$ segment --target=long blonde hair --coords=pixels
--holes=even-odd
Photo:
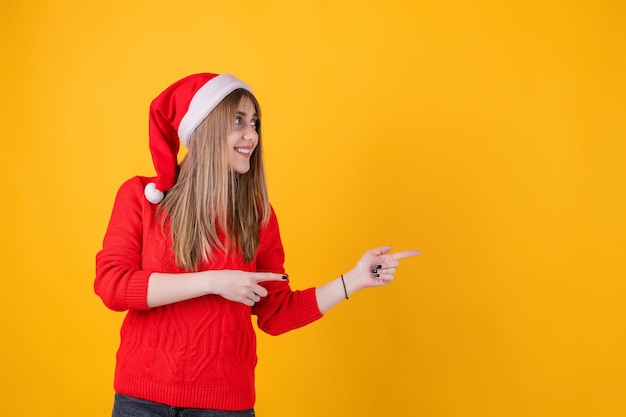
[[[252,261],[259,246],[259,227],[267,223],[270,215],[270,210],[263,164],[260,123],[257,128],[258,143],[250,161],[250,170],[244,174],[239,174],[230,169],[226,141],[227,134],[233,127],[240,101],[245,98],[250,99],[255,107],[259,122],[261,117],[258,101],[251,93],[243,89],[238,89],[229,94],[208,116],[190,137],[188,152],[180,164],[176,183],[166,194],[157,212],[161,217],[163,224],[170,218],[174,254],[178,265],[187,270],[197,270],[201,262],[213,260],[216,248],[227,252],[235,250],[240,252],[246,262]],[[220,231],[225,234],[224,242],[220,237]]]

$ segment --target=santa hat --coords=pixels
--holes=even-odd
[[[178,161],[179,141],[187,147],[192,133],[219,103],[229,94],[235,90],[241,88],[251,91],[250,87],[231,75],[203,73],[189,76],[178,81],[169,87],[153,100],[150,107],[149,124],[149,143],[153,161],[157,175],[156,182],[149,183],[144,190],[145,197],[153,204],[158,204],[163,200],[164,192],[170,189],[176,181]]]

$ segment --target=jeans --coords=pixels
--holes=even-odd
[[[255,417],[254,409],[239,411],[229,411],[213,410],[190,408],[183,408],[175,407],[123,395],[116,393],[112,417]]]

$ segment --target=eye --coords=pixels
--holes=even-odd
[[[257,131],[259,130],[260,126],[260,120],[256,119],[251,121],[251,126]]]
[[[235,119],[235,125],[240,126],[243,124],[242,118],[239,116],[238,115]]]

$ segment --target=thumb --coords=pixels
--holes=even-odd
[[[390,252],[392,248],[392,246],[388,245],[384,245],[386,246],[381,246],[370,250],[369,252],[376,256],[380,256]]]

